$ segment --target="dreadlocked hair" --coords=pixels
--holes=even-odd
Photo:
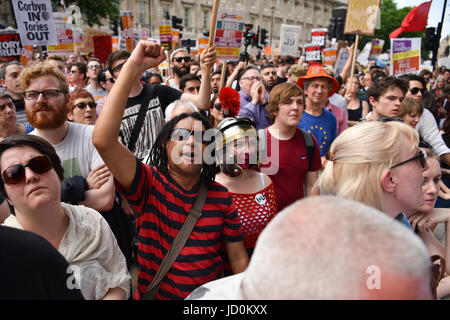
[[[167,143],[171,140],[172,132],[177,123],[183,119],[190,117],[195,119],[201,121],[206,130],[213,129],[207,118],[198,112],[193,113],[183,113],[175,117],[166,123],[157,137],[150,153],[150,160],[151,164],[157,167],[158,171],[167,176],[169,176],[168,167]],[[205,183],[209,183],[214,182],[216,171],[216,167],[215,163],[209,164],[204,163],[202,168],[201,175],[202,178]],[[215,140],[208,143],[215,143]],[[211,149],[215,151],[215,147]],[[211,157],[215,157],[214,153]]]

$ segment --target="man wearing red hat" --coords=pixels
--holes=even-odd
[[[298,127],[310,133],[315,137],[319,144],[320,152],[323,162],[331,144],[337,136],[337,122],[335,117],[332,112],[328,111],[325,107],[329,97],[335,93],[340,87],[338,82],[334,77],[330,76],[323,70],[322,66],[310,66],[306,75],[298,79],[297,85],[304,90],[306,97],[306,108]]]

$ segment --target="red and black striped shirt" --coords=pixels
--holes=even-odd
[[[171,178],[160,173],[156,167],[146,165],[137,160],[137,171],[130,192],[125,192],[116,181],[116,186],[128,201],[135,213],[139,239],[138,252],[138,289],[135,295],[135,299],[139,299],[143,296],[156,273],[173,240],[182,226],[199,193],[199,188],[191,191],[186,191]],[[243,233],[239,218],[233,201],[227,189],[218,183],[210,183],[208,187],[207,198],[200,217],[180,254],[162,282],[156,299],[183,299],[199,286],[218,278],[223,268],[223,261],[220,250],[221,241],[230,242],[243,241]]]

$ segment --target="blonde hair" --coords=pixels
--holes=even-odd
[[[322,173],[316,183],[322,194],[335,195],[359,201],[384,211],[383,190],[380,182],[383,172],[389,168],[395,163],[400,161],[401,146],[403,142],[401,138],[405,137],[412,145],[411,149],[417,148],[419,141],[418,133],[411,127],[400,122],[385,122],[375,121],[358,124],[344,131],[332,144],[329,151],[331,158],[327,163]]]
[[[19,78],[22,87],[25,91],[29,87],[30,83],[35,79],[45,76],[53,76],[58,79],[60,85],[60,89],[68,93],[69,91],[69,83],[64,74],[52,65],[46,62],[42,62],[37,64],[30,67],[25,68],[21,73]]]

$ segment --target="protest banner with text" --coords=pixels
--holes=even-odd
[[[19,34],[15,30],[10,32],[0,32],[0,58],[2,58],[9,61],[14,60],[20,60],[21,53],[22,51],[22,47]]]
[[[301,31],[301,27],[296,25],[289,25],[283,24],[281,25],[280,48],[280,55],[290,55],[296,57],[298,52],[299,42],[299,35]]]
[[[390,50],[391,58],[391,75],[398,76],[405,74],[412,73],[416,73],[420,72],[421,39],[422,38],[395,38],[391,40],[391,52]]]
[[[214,44],[216,48],[216,52],[217,60],[238,60],[239,58],[241,44],[244,31],[245,11],[229,8],[219,8],[218,11],[214,41]]]

